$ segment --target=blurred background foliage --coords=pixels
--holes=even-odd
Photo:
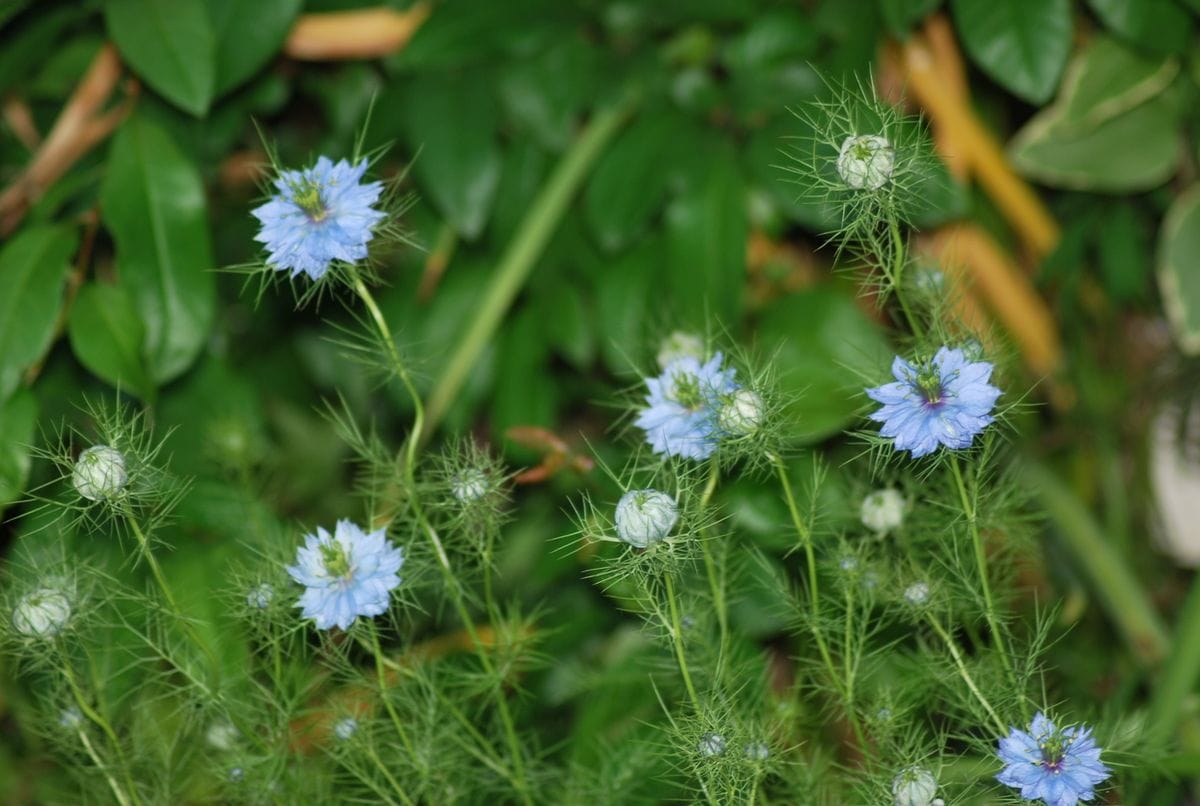
[[[1027,608],[1048,585],[1066,598],[1060,621],[1075,628],[1050,654],[1075,671],[1079,697],[1128,704],[1171,648],[1165,633],[1183,596],[1197,537],[1157,526],[1152,470],[1191,431],[1200,327],[1196,0],[684,0],[462,0],[382,6],[334,0],[0,0],[0,506],[7,506],[6,543],[19,544],[37,521],[18,500],[50,470],[31,464],[31,446],[80,416],[82,398],[126,395],[147,405],[180,474],[194,477],[166,565],[199,609],[242,552],[247,507],[285,532],[355,512],[347,452],[317,404],[340,393],[355,416],[399,442],[410,413],[400,387],[381,390],[330,338],[330,324],[350,321],[331,300],[296,311],[292,297],[218,270],[258,260],[250,208],[260,197],[265,140],[287,166],[350,155],[361,131],[383,177],[401,174],[417,199],[405,221],[418,248],[381,255],[382,306],[426,394],[483,303],[490,278],[504,260],[525,261],[530,273],[446,412],[445,430],[474,432],[517,467],[544,466],[544,483],[522,486],[500,560],[508,595],[543,605],[544,650],[562,664],[536,680],[551,736],[617,738],[658,711],[651,690],[620,671],[647,643],[580,573],[580,558],[550,548],[570,527],[561,510],[572,490],[609,484],[576,458],[592,450],[620,464],[613,399],[651,364],[661,336],[685,328],[740,342],[773,361],[806,445],[839,463],[858,449],[835,436],[862,417],[861,377],[876,377],[892,352],[892,324],[850,274],[834,273],[823,235],[839,223],[787,179],[788,143],[806,130],[788,108],[828,95],[829,85],[856,76],[887,98],[926,115],[943,163],[917,216],[920,251],[966,288],[959,314],[1014,353],[1040,406],[1021,423],[1018,450],[1037,463],[1036,491],[1049,516],[1044,556],[1029,560]],[[780,502],[747,482],[722,491],[734,521],[783,567]],[[1146,641],[1111,644],[1126,605],[1087,554],[1098,543],[1147,607]],[[769,647],[782,628],[770,585],[751,582],[733,614],[741,635]],[[21,766],[35,740],[18,734],[0,750],[4,799],[27,797],[38,770]],[[590,154],[580,152],[581,130],[603,113],[621,122]],[[828,489],[832,526],[854,520],[853,491]],[[607,695],[583,698],[572,663],[594,667],[586,685]],[[1169,555],[1143,550],[1154,530],[1176,540]],[[567,753],[596,753],[594,742],[567,741]],[[569,165],[576,179],[547,196]],[[1146,440],[1166,416],[1167,440]]]

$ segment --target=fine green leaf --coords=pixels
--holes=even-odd
[[[1140,48],[1159,53],[1183,53],[1192,39],[1193,22],[1188,12],[1172,0],[1087,0],[1090,7],[1110,30]]]
[[[104,221],[117,244],[117,267],[123,284],[131,293],[145,326],[144,354],[150,378],[158,386],[181,374],[195,359],[207,339],[215,308],[215,287],[204,192],[200,175],[159,124],[142,114],[134,114],[121,126],[110,151],[108,171],[101,193]]]
[[[153,387],[146,369],[142,350],[145,328],[133,300],[122,287],[108,284],[89,283],[81,288],[72,309],[68,326],[68,336],[74,353],[81,363],[97,376],[120,389],[146,399],[153,396]]]
[[[19,497],[24,490],[30,467],[30,448],[33,442],[38,409],[35,397],[28,389],[22,389],[0,406],[0,512]]]
[[[879,328],[865,316],[847,294],[832,287],[818,287],[781,299],[771,306],[760,322],[759,333],[760,342],[768,353],[778,348],[775,359],[781,370],[779,380],[782,393],[791,401],[784,410],[788,421],[796,429],[795,437],[804,442],[817,441],[840,431],[858,417],[857,413],[868,401],[862,390],[883,381],[892,353]]]
[[[411,81],[403,97],[406,111],[406,129],[410,146],[421,151],[413,167],[423,192],[463,237],[473,240],[481,233],[490,215],[501,171],[502,159],[496,140],[496,114],[490,87],[477,76],[431,74],[418,77]]]
[[[1200,263],[1200,185],[1193,185],[1190,189],[1176,199],[1169,210],[1162,225],[1158,254],[1158,277],[1161,294],[1171,327],[1180,350],[1188,355],[1200,355],[1200,272],[1195,270]]]
[[[220,96],[238,86],[255,74],[278,52],[303,4],[303,0],[208,0],[208,9],[215,42],[216,63],[215,94]]]
[[[0,253],[0,400],[7,399],[18,386],[22,372],[39,358],[52,340],[61,304],[62,289],[76,243],[75,233],[68,226],[38,226],[25,229],[5,245]]]
[[[147,84],[177,106],[199,117],[206,113],[213,98],[216,85],[216,53],[209,15],[204,0],[108,0],[105,6],[107,28],[123,57]]]
[[[1070,49],[1072,32],[1070,0],[953,0],[952,6],[955,22],[968,54],[993,79],[1018,96],[1032,103],[1042,103],[1051,97],[1066,64]]]

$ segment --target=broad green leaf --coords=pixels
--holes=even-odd
[[[800,138],[811,136],[812,130],[807,121],[790,114],[782,114],[752,135],[748,144],[743,150],[743,162],[748,175],[776,202],[780,210],[788,219],[816,232],[830,232],[839,225],[836,205],[806,198],[805,190],[787,170],[796,163],[787,150]]]
[[[594,96],[600,79],[601,62],[598,51],[580,36],[567,38],[531,58],[513,61],[499,83],[500,94],[510,118],[530,134],[543,148],[559,153],[570,144],[581,106]]]
[[[215,41],[216,60],[215,95],[220,96],[247,80],[265,65],[280,49],[303,4],[303,0],[208,0],[208,10]]]
[[[953,0],[952,7],[956,26],[971,58],[997,82],[1028,102],[1040,104],[1051,97],[1066,64],[1071,45],[1072,27],[1070,0]]]
[[[943,0],[879,0],[882,13],[887,26],[892,33],[905,38],[914,26],[941,6]]]
[[[883,380],[893,353],[879,328],[861,312],[849,294],[830,286],[820,286],[776,301],[761,319],[757,333],[765,353],[773,355],[780,370],[779,381],[782,393],[791,401],[784,411],[793,436],[804,442],[818,441],[839,431],[856,419],[859,411],[868,401],[862,390]]]
[[[500,339],[496,370],[498,382],[493,391],[491,426],[498,443],[507,428],[516,425],[554,426],[561,392],[547,366],[549,355],[540,312],[535,307],[527,307],[507,326]]]
[[[608,251],[616,251],[625,247],[646,228],[652,216],[662,208],[669,182],[669,173],[662,169],[665,155],[672,149],[681,147],[681,141],[690,141],[691,126],[684,117],[665,109],[649,109],[639,115],[617,139],[598,161],[584,193],[583,203],[586,220],[601,246]]]
[[[1088,0],[1088,4],[1109,29],[1140,48],[1161,53],[1183,53],[1192,37],[1193,23],[1190,14],[1173,0]]]
[[[1167,315],[1180,350],[1187,355],[1200,355],[1200,185],[1194,185],[1176,199],[1167,213],[1161,229],[1158,253],[1158,274],[1159,286]]]
[[[42,355],[53,338],[62,300],[62,290],[76,244],[75,232],[68,226],[35,226],[21,231],[0,250],[0,400],[7,399],[18,386],[22,373]]]
[[[409,83],[403,96],[406,112],[406,127],[410,147],[421,150],[413,168],[423,191],[463,237],[473,240],[481,233],[491,212],[501,170],[502,159],[496,140],[496,115],[490,87],[481,75],[452,75],[426,74],[415,78]]]
[[[216,85],[216,51],[208,9],[204,0],[107,0],[105,7],[107,28],[123,57],[147,84],[174,104],[198,117],[206,113],[213,98]],[[244,5],[258,5],[262,0]]]
[[[1117,302],[1137,301],[1143,295],[1151,269],[1151,247],[1149,241],[1149,228],[1139,216],[1135,204],[1129,199],[1119,199],[1113,204],[1104,207],[1101,219],[1103,223],[1098,229],[1097,253],[1106,291]]]
[[[536,296],[535,305],[542,312],[545,335],[550,347],[574,366],[582,370],[587,368],[593,360],[596,349],[594,329],[590,307],[577,286],[558,281]]]
[[[28,389],[21,389],[0,406],[0,513],[21,495],[24,490],[30,467],[30,448],[33,442],[38,408],[34,395]]]
[[[81,287],[71,312],[68,327],[68,335],[74,354],[87,369],[112,385],[145,399],[153,397],[154,388],[145,366],[145,358],[142,351],[145,329],[135,304],[123,287],[108,284],[89,283]]]
[[[702,329],[705,323],[713,319],[727,327],[734,326],[739,316],[746,269],[747,209],[745,189],[732,147],[712,150],[708,171],[702,181],[669,204],[666,213],[666,240],[665,275],[668,304],[682,325]]]
[[[0,49],[0,93],[4,93],[26,79],[36,65],[42,62],[60,40],[64,31],[84,13],[83,9],[66,7],[35,15],[28,21],[6,34],[3,45]]]
[[[159,386],[182,373],[193,362],[207,339],[215,309],[215,287],[203,184],[195,166],[188,161],[160,125],[144,115],[136,112],[122,125],[112,145],[102,194],[103,218],[117,245],[117,266],[123,286],[131,292],[145,327],[144,356],[151,381]]]
[[[618,375],[628,374],[645,353],[652,299],[651,288],[657,277],[661,277],[661,267],[664,250],[661,241],[656,238],[647,238],[614,261],[601,276],[597,277],[595,292],[597,320],[603,324],[600,330],[600,347],[602,358],[610,371]]]
[[[1096,37],[1070,64],[1055,108],[1059,108],[1061,125],[1091,128],[1136,107],[1166,90],[1179,73],[1179,62],[1170,58],[1150,58],[1123,45],[1109,37]]]

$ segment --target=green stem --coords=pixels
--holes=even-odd
[[[412,800],[398,783],[379,757],[373,746],[367,743],[366,748],[367,754],[382,773],[392,790],[401,796],[405,803],[412,804]],[[391,799],[386,797],[386,793],[379,793],[385,797],[389,803],[395,803]]]
[[[481,307],[473,313],[470,324],[448,361],[429,398],[426,427],[420,438],[425,441],[438,426],[537,261],[591,167],[618,130],[632,109],[635,97],[629,96],[626,100],[595,112],[585,129],[564,156],[530,208],[500,261],[489,286],[482,295]]]
[[[729,637],[728,618],[724,585],[709,547],[706,535],[702,534],[700,542],[710,589],[712,593],[719,626],[721,651],[719,655],[724,659]],[[715,491],[720,475],[718,462],[714,458],[710,462],[710,470],[707,482],[698,505],[701,510],[708,506]]]
[[[677,661],[687,690],[693,706],[698,714],[700,710],[700,702],[689,671],[684,649],[682,624],[677,603],[671,573],[664,575],[669,610],[672,624],[671,628]]]
[[[974,499],[969,495],[956,453],[950,452],[951,467],[963,509],[966,516],[973,543],[978,574],[985,605],[985,614],[997,651],[1000,655],[1007,674],[1015,688],[1020,689],[1012,663],[1007,644],[1001,631],[991,590],[988,566],[985,549],[977,520],[977,513]]]
[[[974,696],[983,706],[991,718],[998,731],[998,735],[1005,735],[1008,729],[995,710],[976,684],[969,672],[960,651],[950,635],[933,614],[927,614],[927,620],[946,645],[954,660],[961,676]]]
[[[1194,691],[1200,676],[1200,573],[1193,580],[1172,639],[1169,643],[1170,650],[1161,676],[1155,685],[1150,704],[1147,725],[1147,742],[1169,739],[1185,712],[1184,702]]]
[[[81,727],[78,733],[94,763],[101,769],[117,799],[124,806],[131,804],[141,804],[118,738],[108,721],[88,703],[76,680],[73,672],[64,660],[62,670],[77,705],[82,713],[91,721],[99,727],[111,744],[124,774],[129,792],[126,797],[117,783],[108,773]]]
[[[417,756],[413,744],[398,714],[387,693],[388,686],[385,672],[384,657],[375,623],[370,620],[369,627],[373,652],[376,662],[377,679],[380,690],[380,697],[392,721],[397,733],[410,757],[415,763]],[[412,803],[407,796],[401,793],[406,802]]]
[[[900,229],[899,222],[894,214],[889,214],[888,220],[889,232],[892,243],[894,265],[891,273],[894,292],[900,304],[906,320],[913,334],[919,337],[923,334],[914,315],[908,304],[902,285],[903,273],[906,261],[905,244]]]

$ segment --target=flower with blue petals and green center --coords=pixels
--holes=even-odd
[[[399,571],[405,560],[402,548],[392,546],[387,539],[385,528],[368,533],[348,520],[339,520],[332,535],[322,527],[305,538],[305,545],[298,549],[295,565],[288,567],[287,571],[294,580],[306,588],[297,605],[305,618],[312,618],[319,629],[339,628],[345,630],[360,616],[376,616],[386,611],[390,602],[390,592],[400,584]]]
[[[670,362],[658,377],[647,379],[646,407],[640,411],[634,423],[646,431],[646,439],[655,453],[703,460],[714,452],[724,434],[719,418],[724,402],[741,387],[735,381],[736,370],[722,367],[723,355],[717,353],[705,363],[687,354]]]
[[[999,740],[998,754],[1006,766],[996,777],[1001,783],[1020,790],[1021,797],[1028,801],[1041,800],[1048,806],[1075,806],[1078,802],[1091,800],[1095,796],[1094,787],[1110,777],[1110,769],[1100,761],[1101,749],[1094,740],[1090,729],[1082,726],[1059,728],[1039,711],[1033,719],[1028,732],[1012,727],[1009,735]]]

